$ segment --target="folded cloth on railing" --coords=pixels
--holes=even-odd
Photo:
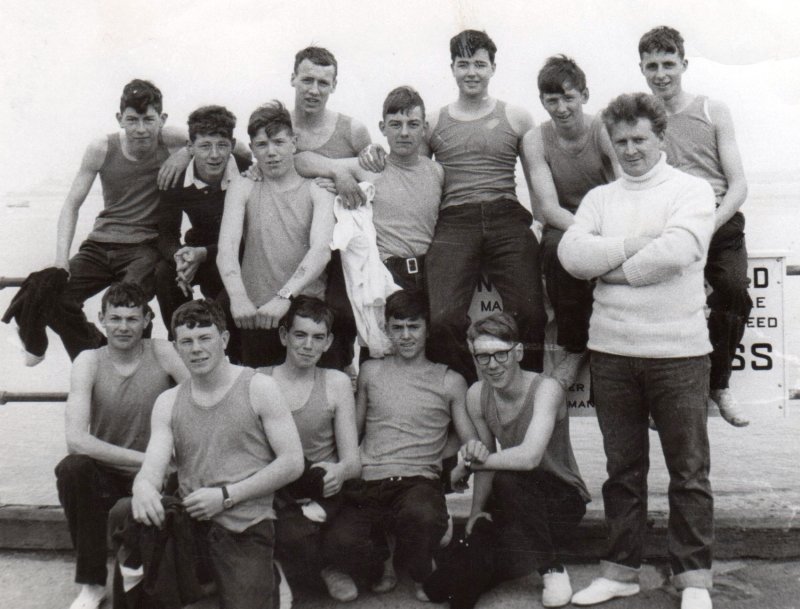
[[[16,321],[19,336],[26,351],[32,355],[40,357],[44,355],[48,345],[48,340],[46,334],[47,320],[59,301],[59,296],[66,285],[69,277],[65,269],[54,267],[49,267],[43,270],[32,273],[25,279],[20,288],[2,317],[3,323],[10,323],[12,318]]]

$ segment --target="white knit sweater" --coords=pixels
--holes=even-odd
[[[704,312],[705,299],[703,269],[714,226],[715,199],[712,188],[707,182],[670,167],[663,153],[660,161],[645,175],[638,177],[626,175],[612,183],[594,188],[584,198],[575,216],[575,223],[566,231],[558,250],[559,258],[566,270],[576,277],[586,279],[599,278],[595,290],[588,345],[591,350],[632,357],[661,358],[697,356],[711,352]],[[653,237],[652,242],[626,260],[624,242],[627,237]],[[621,265],[629,285],[610,284],[602,280],[602,276]]]

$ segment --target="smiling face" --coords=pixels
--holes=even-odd
[[[105,312],[100,313],[99,320],[105,331],[109,346],[117,350],[124,351],[137,347],[141,341],[144,330],[150,320],[150,313],[145,314],[142,306],[123,306],[107,305]]]
[[[588,100],[588,89],[580,91],[572,87],[570,83],[566,82],[563,85],[563,92],[559,93],[541,93],[540,100],[544,108],[548,113],[557,128],[565,128],[569,129],[583,123],[583,106]]]
[[[457,56],[451,65],[451,69],[461,95],[465,97],[480,98],[487,95],[489,83],[495,72],[495,65],[490,59],[488,51],[484,49],[478,49],[472,56],[468,57]]]
[[[610,138],[620,165],[626,174],[636,177],[641,176],[649,171],[659,162],[663,141],[663,136],[659,136],[654,132],[651,121],[646,118],[639,118],[635,124],[624,121],[614,123],[609,130]]]
[[[152,105],[148,105],[145,112],[141,113],[129,106],[121,113],[116,114],[119,125],[125,132],[127,151],[136,156],[142,156],[156,149],[160,132],[166,118],[166,114],[159,114]]]
[[[311,318],[295,315],[291,326],[288,330],[282,326],[279,330],[281,342],[286,348],[286,361],[298,368],[313,368],[328,349],[332,343],[333,337],[324,321],[316,322]]]
[[[508,387],[521,371],[519,363],[522,357],[522,344],[504,340],[490,335],[479,335],[471,344],[471,351],[483,379],[496,389]]]
[[[224,351],[229,337],[228,331],[220,332],[216,325],[212,324],[207,326],[196,325],[191,328],[187,325],[180,325],[174,328],[176,350],[187,368],[193,376],[205,375],[213,371],[224,361],[225,355]]]
[[[280,129],[271,136],[267,135],[265,128],[260,128],[251,140],[250,147],[254,157],[265,177],[275,179],[283,176],[294,167],[294,155],[296,151],[295,138],[288,129]]]
[[[682,76],[688,66],[688,61],[675,52],[661,51],[645,52],[641,55],[640,68],[652,93],[663,100],[668,100],[682,93]]]
[[[427,323],[423,317],[400,319],[391,316],[386,324],[386,333],[392,344],[397,355],[404,359],[411,360],[423,355],[425,350],[427,335]]]
[[[330,94],[334,92],[336,87],[336,67],[332,65],[324,66],[316,64],[305,58],[297,67],[291,78],[291,85],[295,90],[295,108],[309,114],[318,113],[324,111]]]
[[[425,135],[426,124],[421,106],[416,106],[407,112],[399,112],[386,115],[379,125],[382,133],[387,138],[391,156],[406,158],[418,155],[419,149]]]
[[[198,134],[195,139],[190,145],[190,150],[193,156],[195,172],[198,177],[207,184],[214,185],[220,183],[224,174],[228,160],[233,149],[234,141],[222,135],[206,135]]]

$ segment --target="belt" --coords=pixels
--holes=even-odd
[[[385,260],[385,264],[401,272],[404,272],[409,275],[414,275],[420,273],[423,269],[425,255],[422,256],[406,258],[392,256]]]

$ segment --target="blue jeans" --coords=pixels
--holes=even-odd
[[[539,258],[539,244],[530,228],[532,215],[517,202],[504,200],[462,205],[445,209],[440,213],[433,241],[426,255],[425,273],[428,290],[433,335],[431,357],[446,364],[464,376],[470,384],[478,378],[466,344],[466,330],[469,325],[468,310],[482,271],[486,273],[502,297],[504,310],[516,318],[524,348],[522,368],[538,371],[542,369],[545,316]]]
[[[657,426],[670,479],[669,488],[668,552],[676,586],[682,588],[689,586],[710,588],[713,533],[713,499],[709,479],[710,457],[706,423],[710,365],[708,356],[660,359],[628,357],[593,351],[591,355],[591,379],[595,404],[606,456],[608,479],[603,486],[606,519],[609,529],[609,554],[603,565],[603,576],[627,582],[633,579],[641,562],[647,520],[647,474],[649,467],[648,415],[652,416]]]

